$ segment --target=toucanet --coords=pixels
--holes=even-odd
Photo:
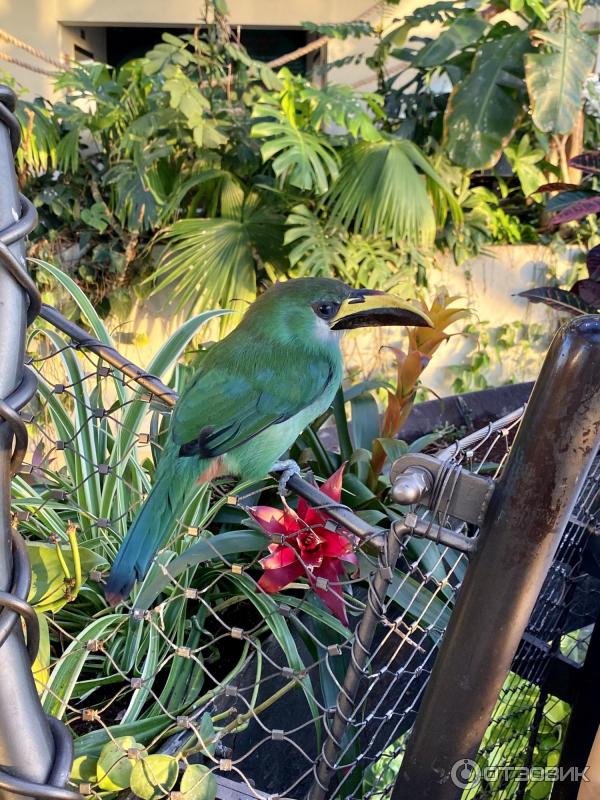
[[[156,469],[153,487],[132,524],[115,559],[106,587],[107,600],[114,606],[126,597],[136,581],[145,577],[156,551],[164,544],[175,521],[197,490],[198,483],[206,483],[220,476],[231,476],[246,480],[259,480],[275,469],[283,472],[283,480],[288,480],[293,462],[278,462],[305,428],[329,407],[342,380],[341,332],[350,328],[381,325],[431,326],[431,322],[423,311],[393,295],[372,290],[354,289],[334,279],[306,278],[277,283],[254,301],[235,330],[208,350],[199,369],[187,385],[173,411],[167,442]]]

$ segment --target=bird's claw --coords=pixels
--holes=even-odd
[[[278,483],[278,491],[281,497],[286,497],[290,493],[287,487],[287,483],[293,475],[301,475],[301,470],[298,464],[292,459],[285,459],[287,460],[278,461],[272,466],[271,471],[274,472],[281,473]]]

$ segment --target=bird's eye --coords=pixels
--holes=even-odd
[[[319,301],[312,306],[316,314],[321,318],[327,320],[333,318],[339,309],[339,304],[332,301]]]

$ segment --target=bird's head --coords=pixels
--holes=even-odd
[[[403,325],[410,326],[432,326],[432,322],[422,309],[390,293],[365,289],[354,289],[339,280],[320,278],[301,278],[278,283],[265,292],[250,308],[246,316],[249,323],[255,318],[265,320],[265,311],[281,333],[283,327],[290,335],[301,336],[317,335],[319,339],[328,338],[330,334],[358,327]]]

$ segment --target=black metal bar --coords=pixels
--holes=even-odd
[[[48,322],[71,338],[75,344],[97,354],[104,360],[132,379],[145,389],[167,405],[172,406],[177,402],[178,396],[174,390],[167,386],[157,377],[146,372],[123,356],[113,347],[101,342],[84,329],[67,319],[57,310],[46,305],[42,305],[39,315]]]
[[[492,497],[480,533],[479,547],[468,569],[435,664],[392,795],[392,800],[452,800],[461,796],[462,788],[453,781],[453,767],[476,754],[500,691],[563,532],[600,442],[600,317],[588,316],[573,320],[557,334],[548,353],[502,475]]]

